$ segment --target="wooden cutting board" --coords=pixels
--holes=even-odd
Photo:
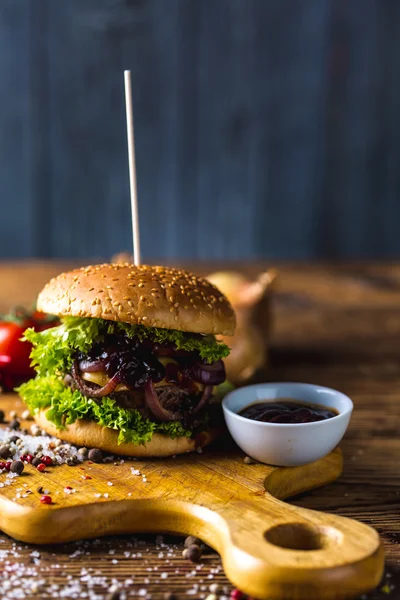
[[[245,465],[241,452],[226,439],[201,454],[196,453],[171,459],[134,460],[104,464],[84,463],[73,468],[66,465],[48,468],[44,474],[28,464],[23,474],[13,480],[11,485],[0,488],[0,529],[16,539],[35,544],[58,543],[111,534],[150,532],[192,535],[199,537],[221,554],[226,574],[235,586],[254,597],[308,600],[320,600],[356,596],[376,586],[382,577],[384,559],[382,546],[376,530],[353,520],[284,504],[283,499],[334,481],[342,472],[342,457],[339,448],[317,463],[293,468],[278,468],[259,464]],[[7,412],[12,409],[22,412],[23,405],[15,395],[1,395],[0,407]],[[39,486],[48,490],[53,500],[53,505],[41,505]],[[0,475],[0,484],[6,480],[6,475]]]

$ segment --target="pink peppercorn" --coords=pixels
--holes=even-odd
[[[7,461],[5,464],[5,470],[8,472],[10,472],[11,464],[12,464],[11,461]]]
[[[20,458],[24,461],[22,462],[26,462],[30,464],[34,458],[34,456],[30,454],[27,454]]]
[[[40,502],[43,504],[48,504],[46,505],[52,504],[52,500],[51,496],[47,495],[43,495],[40,499]]]
[[[46,466],[51,466],[53,462],[51,457],[49,456],[44,456],[41,458],[41,462]]]
[[[235,589],[231,591],[230,595],[230,599],[233,600],[242,600],[244,593],[237,589]]]
[[[45,471],[46,467],[46,465],[42,463],[40,463],[36,468],[38,471],[43,472]]]
[[[0,464],[0,470],[4,470],[5,468],[5,462],[1,461]]]

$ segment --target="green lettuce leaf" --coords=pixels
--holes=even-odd
[[[74,423],[78,419],[92,420],[100,425],[119,431],[118,443],[129,442],[136,444],[143,444],[150,441],[155,432],[165,434],[172,438],[183,437],[191,437],[193,432],[187,429],[179,422],[156,423],[141,416],[138,410],[120,408],[113,399],[105,397],[100,404],[76,391],[73,391],[64,385],[62,381],[55,376],[48,376],[42,377],[38,376],[23,384],[16,390],[34,415],[37,411],[48,408],[45,416],[56,425],[58,429],[63,429],[66,425]]]
[[[156,328],[150,328],[139,325],[133,325],[94,318],[64,317],[60,326],[51,328],[41,332],[36,332],[32,329],[25,330],[24,339],[31,342],[33,346],[31,354],[32,364],[40,376],[54,375],[67,372],[72,364],[72,358],[75,352],[80,351],[84,354],[88,352],[95,342],[101,342],[106,334],[125,334],[131,337],[137,337],[141,340],[148,338],[157,343],[162,344],[168,342],[173,343],[176,349],[197,352],[201,358],[211,363],[225,357],[229,354],[229,347],[217,341],[214,336],[207,336],[195,335],[175,330]]]

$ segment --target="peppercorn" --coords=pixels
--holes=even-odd
[[[200,539],[196,537],[192,536],[187,536],[184,542],[184,547],[187,548],[192,545],[196,545],[201,546],[202,543]]]
[[[17,475],[21,475],[24,469],[24,465],[22,461],[20,460],[16,460],[11,463],[10,470],[12,473],[16,473]]]
[[[4,422],[5,414],[3,410],[0,410],[0,423],[3,423]]]
[[[32,466],[36,467],[42,463],[42,458],[38,456],[36,456],[32,461]]]
[[[46,465],[42,463],[41,463],[35,468],[40,472],[44,472],[46,468]]]
[[[10,472],[12,462],[11,464],[11,461],[7,461],[5,464],[5,470],[8,472]]]
[[[192,562],[199,562],[202,554],[202,550],[197,544],[193,544],[183,551],[183,556]]]
[[[52,499],[51,497],[47,495],[43,495],[40,499],[40,502],[43,504],[52,504]]]
[[[36,436],[34,437],[40,436],[41,432],[41,428],[37,425],[35,424],[30,427],[30,429],[31,435]]]
[[[47,466],[51,466],[53,463],[52,458],[49,456],[45,456],[41,457],[41,462]]]
[[[16,418],[9,423],[9,428],[12,430],[16,430],[20,429],[20,423]]]
[[[10,443],[16,443],[19,439],[20,441],[20,437],[16,435],[15,435],[9,438],[9,440]]]
[[[8,458],[10,455],[10,449],[6,446],[0,446],[0,458]]]
[[[90,450],[88,454],[88,458],[89,460],[94,462],[95,463],[102,463],[103,461],[103,453],[100,449],[94,448]]]
[[[241,591],[237,589],[233,589],[230,594],[230,599],[233,600],[240,600],[242,599],[244,595]]]

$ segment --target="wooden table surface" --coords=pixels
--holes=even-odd
[[[400,265],[279,265],[280,276],[273,299],[274,326],[271,347],[271,364],[267,376],[270,380],[305,381],[335,387],[350,395],[355,402],[355,413],[342,445],[345,460],[344,475],[335,483],[293,500],[294,504],[356,518],[377,528],[384,541],[387,560],[387,572],[381,586],[367,598],[400,598],[400,374]],[[182,559],[182,539],[129,536],[97,540],[48,548],[36,548],[15,542],[0,534],[0,591],[3,598],[86,598],[100,600],[112,596],[113,585],[119,585],[127,597],[160,598],[169,591],[179,598],[206,598],[211,583],[219,583],[228,595],[231,589],[223,574],[219,557],[211,550],[206,552],[200,565],[196,566]],[[69,265],[57,263],[0,263],[0,311],[6,310],[13,304],[29,304],[49,277]],[[253,263],[228,266],[253,275],[267,265]],[[214,270],[216,265],[197,265],[196,270],[204,274]]]

